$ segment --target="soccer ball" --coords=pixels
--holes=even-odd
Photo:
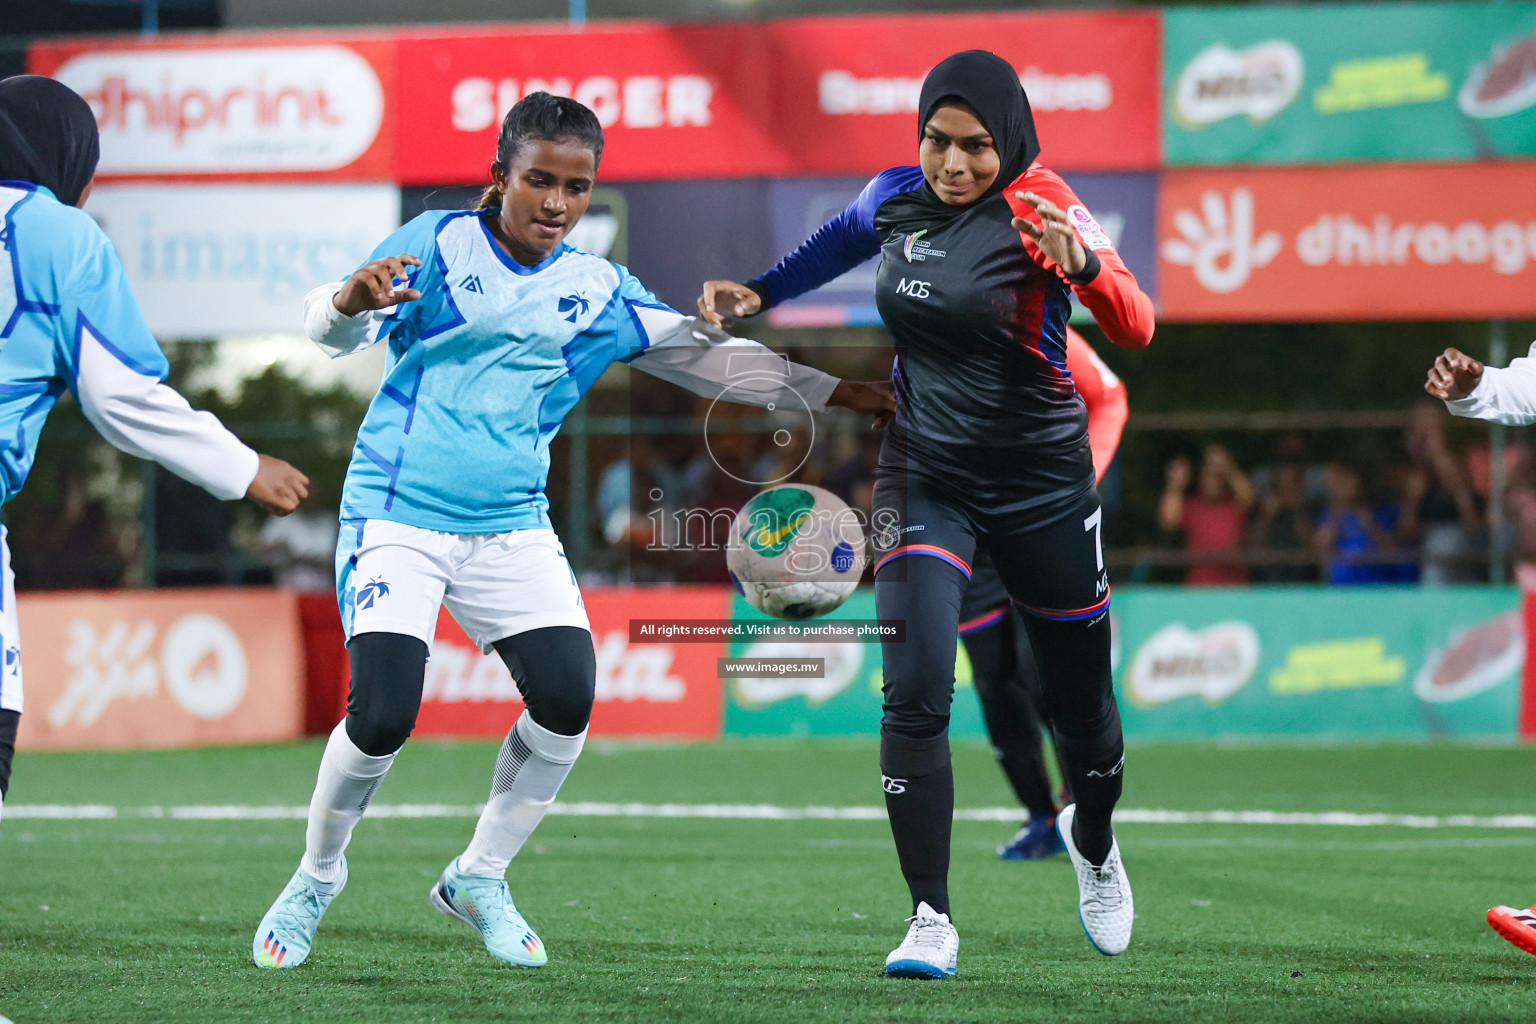
[[[859,516],[834,494],[818,486],[787,484],[763,490],[743,507],[734,521],[726,558],[733,581],[750,606],[778,618],[800,620],[823,616],[840,606],[855,589],[867,563],[866,538]]]

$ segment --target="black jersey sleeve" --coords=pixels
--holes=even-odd
[[[879,254],[882,243],[874,227],[875,213],[881,205],[892,197],[921,187],[923,178],[920,166],[893,167],[876,176],[844,211],[820,228],[804,243],[768,271],[746,283],[761,297],[763,310],[811,291],[847,272],[861,263]]]

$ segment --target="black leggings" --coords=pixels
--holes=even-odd
[[[0,709],[0,801],[8,792],[15,746],[19,725],[20,712]]]
[[[881,774],[898,855],[915,904],[923,901],[942,913],[948,910],[947,876],[953,800],[948,734],[960,607],[978,542],[985,544],[1010,595],[1021,609],[1040,672],[1042,708],[1052,727],[1078,810],[1074,830],[1081,851],[1097,864],[1109,852],[1111,811],[1120,797],[1124,747],[1111,678],[1107,583],[1099,540],[1099,501],[1090,488],[1068,513],[1040,526],[1018,516],[981,517],[958,506],[954,498],[915,476],[894,473],[876,481],[875,516],[893,510],[881,526],[885,552],[877,563],[875,590],[879,618],[906,622],[904,641],[883,643],[884,686]]]
[[[415,726],[422,697],[428,646],[416,637],[393,633],[376,632],[359,634],[349,642],[352,674],[345,728],[354,745],[370,756],[382,756],[399,751]],[[589,630],[571,626],[554,626],[529,631],[496,641],[493,645],[511,672],[534,722],[557,735],[573,736],[582,732],[588,724],[595,693],[595,656]]]
[[[1017,798],[1032,817],[1051,817],[1058,811],[1044,755],[1044,730],[1048,728],[1041,713],[1039,673],[1025,627],[1017,613],[1009,607],[997,621],[961,636],[972,668],[972,678],[993,752]]]

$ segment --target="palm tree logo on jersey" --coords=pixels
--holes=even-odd
[[[390,587],[387,582],[380,580],[372,580],[359,590],[356,597],[356,607],[360,610],[366,610],[371,608],[377,599],[388,595]]]
[[[583,293],[578,293],[561,298],[558,303],[558,311],[566,315],[564,319],[573,323],[577,320],[578,316],[586,314],[589,308],[589,302],[585,298]]]

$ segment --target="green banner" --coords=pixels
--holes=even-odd
[[[1214,736],[1336,738],[1513,737],[1516,732],[1524,642],[1518,591],[1513,588],[1283,588],[1216,591],[1187,588],[1116,590],[1116,685],[1126,733],[1139,739]]]
[[[1380,160],[1459,160],[1536,155],[1536,3],[1450,3],[1179,9],[1164,13],[1164,159],[1168,165],[1282,164]]]
[[[1125,587],[1115,590],[1112,612],[1115,678],[1126,735],[1133,739],[1240,737],[1249,738],[1362,739],[1515,736],[1525,647],[1518,590],[1511,588],[1283,588],[1221,589]],[[727,679],[725,726],[727,735],[872,735],[879,729],[881,671],[879,646],[860,644],[738,644],[732,645],[732,657],[824,657],[823,679]],[[981,736],[983,732],[963,646],[958,657],[952,736]],[[837,612],[838,618],[874,618],[873,595],[862,589]],[[762,618],[738,599],[733,614],[739,619]]]
[[[877,735],[881,716],[882,664],[878,643],[732,643],[730,657],[800,658],[825,658],[825,674],[820,679],[726,679],[725,735],[752,736],[830,736]],[[950,735],[957,737],[985,736],[979,705],[972,688],[970,667],[962,647],[957,656],[955,696]],[[861,588],[833,614],[838,619],[875,619],[873,590]],[[765,616],[734,595],[733,614],[734,620],[765,620]]]

